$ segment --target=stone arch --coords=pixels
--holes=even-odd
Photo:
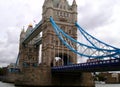
[[[55,56],[55,58],[58,58],[54,60],[57,60],[55,62],[56,64],[55,65],[59,66],[64,65],[68,65],[72,64],[72,59],[70,58],[73,58],[69,55],[65,53],[57,53]]]

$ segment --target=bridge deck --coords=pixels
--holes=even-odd
[[[119,71],[120,69],[120,58],[117,59],[105,60],[104,60],[93,62],[89,62],[85,63],[75,64],[64,66],[52,67],[51,69],[53,73],[55,73],[59,72],[57,73],[62,72],[95,72],[110,71]]]
[[[42,30],[40,26],[42,25],[42,21],[40,21],[34,28],[32,32],[23,40],[23,44],[26,44],[27,43],[39,34]]]
[[[41,37],[33,44],[36,46],[40,45],[41,43],[42,45],[42,37]]]

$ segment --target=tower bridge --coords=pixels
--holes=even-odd
[[[16,67],[20,69],[20,72],[16,73],[17,74],[17,78],[14,85],[40,86],[74,86],[91,87],[95,87],[95,85],[92,77],[91,72],[114,71],[119,71],[120,67],[120,49],[112,46],[101,41],[91,35],[83,29],[80,26],[77,22],[77,5],[75,0],[73,0],[72,6],[68,4],[67,0],[45,0],[43,6],[42,20],[33,28],[32,26],[28,26],[28,28],[26,31],[22,30],[20,36],[19,53],[18,57],[16,61]],[[98,59],[100,61],[81,63],[77,63],[77,56],[82,57],[90,58],[94,59]],[[81,32],[81,37],[78,38],[84,37],[84,38],[89,44],[84,43],[77,40],[77,32]],[[41,57],[41,62],[39,65],[39,57]],[[109,60],[104,60],[104,58],[106,58]],[[42,36],[40,36],[40,33],[42,33]],[[41,44],[41,49],[40,47]]]

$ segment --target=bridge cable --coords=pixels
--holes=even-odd
[[[75,24],[75,25],[83,35],[94,47],[98,47],[94,45],[87,37],[88,36],[102,44],[103,44],[114,49],[120,50],[120,48],[117,48],[103,42],[94,37],[88,33],[78,25],[77,21]],[[87,36],[85,36],[86,33]],[[84,33],[85,33],[85,34],[84,35]]]
[[[55,23],[52,18],[50,18],[50,21],[51,22],[53,27],[54,27],[54,29],[58,37],[59,37],[60,40],[63,42],[63,44],[65,44],[70,50],[73,51],[74,53],[81,55],[81,56],[86,56],[86,57],[93,57],[93,58],[103,58],[103,57],[109,57],[109,56],[113,56],[119,54],[117,52],[112,54],[109,54],[109,55],[101,55],[101,56],[90,56],[90,55],[83,54],[78,52],[78,51],[73,48],[70,45],[68,45],[68,43],[64,41],[63,37],[61,37],[59,33],[62,32],[63,35],[74,42],[73,42],[78,43],[82,46],[85,46],[89,48],[96,49],[96,50],[101,50],[101,49],[94,48],[95,47],[88,46],[79,42],[70,37],[70,36],[69,36],[63,32]],[[104,49],[105,51],[109,51],[110,52],[110,51],[113,51],[114,52],[114,50],[106,50]],[[103,49],[102,49],[103,50]]]

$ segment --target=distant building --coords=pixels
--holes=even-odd
[[[87,59],[87,62],[96,62],[100,60],[98,59],[93,59],[95,58],[91,59]]]
[[[99,76],[101,76],[105,78],[105,82],[109,84],[110,83],[111,84],[112,82],[112,84],[116,83],[120,83],[120,73],[115,73],[103,72],[105,73],[100,73]]]
[[[16,64],[14,63],[10,63],[12,64],[8,65],[7,69],[9,73],[10,72],[13,73],[11,72],[15,73],[13,72],[19,72],[19,69],[16,68]]]
[[[0,72],[0,76],[3,76],[7,74],[7,67],[2,67],[4,68],[1,68]]]

